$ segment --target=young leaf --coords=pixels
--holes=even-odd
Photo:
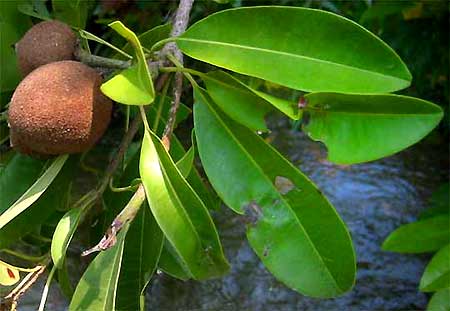
[[[138,38],[134,33],[119,21],[116,21],[108,25],[112,28],[127,40],[132,46],[134,50],[134,64],[129,68],[124,70],[106,82],[102,84],[101,91],[107,96],[120,103],[130,105],[147,105],[152,103],[155,97],[155,93],[151,76],[147,64],[143,50]]]
[[[406,66],[395,52],[376,36],[357,24],[343,17],[328,12],[303,8],[268,6],[266,7],[250,7],[226,10],[211,15],[196,23],[177,39],[177,44],[184,53],[194,58],[240,73],[264,79],[292,88],[305,91],[326,91],[356,93],[381,93],[395,91],[409,86],[412,77]]]
[[[152,133],[146,131],[144,136],[141,153],[140,168],[141,178],[143,182],[149,204],[154,216],[166,238],[174,248],[194,278],[199,280],[221,276],[228,271],[229,267],[223,253],[216,229],[204,204],[182,176],[175,164],[158,138]]]
[[[115,310],[117,288],[123,253],[125,236],[130,225],[126,224],[118,234],[116,244],[111,248],[98,254],[88,267],[81,278],[77,286],[69,307],[70,311],[78,310],[83,311],[87,310],[106,311]]]
[[[169,37],[172,27],[173,26],[169,23],[166,24],[157,26],[139,35],[138,34],[138,38],[142,46],[143,47],[147,47],[145,48],[149,49],[156,43],[160,41]],[[128,43],[121,49],[124,51],[128,53],[132,53],[132,46]]]
[[[132,223],[126,237],[117,291],[116,306],[117,311],[121,310],[125,311],[132,310],[146,310],[141,303],[140,298],[144,291],[147,284],[156,268],[163,244],[163,235],[159,227],[151,213],[151,211],[147,204],[143,204]]]
[[[428,305],[426,311],[446,311],[450,310],[450,288],[446,288],[448,289],[443,289],[435,293],[430,300]]]
[[[404,225],[394,231],[387,237],[382,246],[383,250],[402,253],[420,253],[436,251],[450,242],[450,229],[449,227],[450,219],[449,215],[441,215]]]
[[[317,297],[333,297],[341,294],[353,287],[355,276],[355,256],[350,236],[344,224],[332,206],[311,181],[255,133],[231,120],[219,111],[203,90],[195,88],[194,121],[200,158],[211,183],[226,204],[235,211],[245,215],[249,223],[247,234],[250,244],[268,269],[281,281],[290,287],[306,295]]]
[[[90,206],[95,203],[97,196],[96,192],[89,192],[86,196],[81,199],[78,203],[62,217],[57,226],[53,235],[51,247],[51,254],[53,262],[56,267],[60,269],[62,268],[66,256],[66,252],[68,247],[77,228],[85,208]]]
[[[435,254],[430,262],[427,266],[423,275],[420,282],[420,290],[425,292],[436,291],[445,288],[450,288],[450,244],[441,249]]]
[[[91,33],[84,30],[79,30],[79,33],[81,37],[87,39],[87,40],[91,40],[107,46],[112,49],[126,57],[127,59],[131,59],[132,57],[124,51],[120,49],[106,41],[99,37]],[[132,52],[131,50],[130,53]]]
[[[39,178],[16,202],[3,213],[0,216],[0,229],[2,228],[21,213],[25,210],[37,200],[43,194],[59,173],[68,157],[68,155],[61,155],[55,159],[45,172]]]
[[[429,133],[442,119],[443,113],[440,107],[424,100],[398,95],[355,95],[331,93],[313,93],[305,96],[307,102],[305,112],[309,113],[310,119],[304,129],[312,139],[321,141],[328,147],[328,157],[329,161],[340,164],[351,164],[375,160],[398,152],[417,142]]]
[[[0,260],[0,285],[3,286],[11,286],[17,283],[20,279],[19,270],[15,267]]]

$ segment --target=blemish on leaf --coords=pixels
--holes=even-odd
[[[294,183],[292,181],[285,177],[280,176],[276,176],[274,184],[278,191],[283,195],[287,194],[288,193],[294,189],[295,187]]]
[[[263,252],[263,256],[266,257],[268,256],[270,251],[270,247],[266,246],[265,245]]]
[[[248,224],[249,223],[253,225],[256,225],[263,216],[262,210],[260,206],[254,201],[251,201],[248,205],[244,206],[245,220]]]
[[[7,268],[6,267],[8,275],[8,276],[13,279],[15,279],[15,277],[14,273],[11,269]]]

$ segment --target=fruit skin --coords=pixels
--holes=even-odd
[[[100,90],[102,78],[95,70],[79,62],[71,61],[60,61],[41,66],[28,75],[17,87],[12,97],[9,109],[9,121],[13,148],[20,152],[28,154],[55,155],[69,153],[78,153],[90,149],[104,133],[110,121],[112,106],[111,100],[102,94]]]
[[[61,22],[55,20],[53,21],[44,21],[37,24],[30,28],[16,45],[16,52],[18,60],[18,66],[23,78],[32,71],[40,66],[53,62],[65,60],[70,60],[74,59],[74,53],[77,42],[76,36],[69,26]]]

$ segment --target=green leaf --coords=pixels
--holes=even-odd
[[[17,7],[20,12],[24,14],[44,20],[51,20],[51,17],[45,4],[45,0],[41,0],[35,1],[32,0],[28,1],[24,1],[21,3],[19,3]]]
[[[57,280],[62,293],[63,293],[66,298],[70,301],[72,298],[74,291],[74,289],[70,281],[69,275],[68,274],[68,270],[67,263],[68,262],[64,261],[62,267],[63,268],[58,269],[57,274]]]
[[[449,311],[450,309],[450,289],[444,289],[435,293],[430,300],[428,305],[426,311]]]
[[[1,61],[0,72],[0,92],[2,92],[14,90],[21,78],[21,77],[18,71],[16,54],[15,53],[14,46],[20,39],[23,35],[32,25],[31,21],[29,17],[20,13],[17,9],[17,6],[23,2],[20,1],[0,1],[0,57]]]
[[[132,310],[146,310],[141,304],[140,297],[145,294],[145,288],[156,268],[163,244],[163,235],[159,227],[151,213],[151,211],[147,204],[143,204],[132,223],[126,237],[124,250],[117,291],[116,306],[115,310],[121,310],[125,311]]]
[[[0,215],[0,229],[2,228],[21,213],[34,203],[46,190],[56,177],[62,168],[68,157],[68,155],[61,155],[56,158],[51,164],[48,168],[36,181],[16,202]]]
[[[296,104],[280,98],[261,92],[250,87],[235,77],[222,71],[214,71],[202,76],[209,93],[211,97],[220,108],[236,121],[254,130],[259,130],[268,131],[265,125],[264,116],[272,109],[271,105],[292,119],[297,120],[300,118],[300,112]]]
[[[154,216],[166,238],[176,250],[181,259],[195,279],[200,280],[220,276],[226,273],[229,267],[223,253],[216,229],[206,208],[198,196],[183,177],[173,161],[158,138],[152,133],[145,131],[141,153],[140,168],[141,178],[143,182],[149,204]]]
[[[428,134],[442,119],[443,113],[440,107],[429,102],[415,98],[397,95],[354,95],[331,93],[313,93],[305,96],[307,101],[305,110],[310,116],[309,121],[304,129],[312,139],[321,141],[328,147],[328,157],[329,161],[340,164],[351,164],[375,160],[398,152],[412,145]]]
[[[65,214],[58,223],[53,235],[51,247],[51,254],[54,265],[61,269],[63,265],[66,255],[67,249],[78,226],[84,211],[87,207],[92,206],[95,202],[97,198],[97,193],[94,191],[89,193],[77,202],[74,207]]]
[[[147,64],[143,50],[138,38],[134,33],[119,21],[116,21],[108,25],[112,28],[127,40],[132,46],[134,50],[134,64],[129,68],[124,70],[106,82],[102,84],[101,89],[104,94],[115,101],[123,104],[132,105],[147,105],[152,103],[155,98],[155,93],[152,80]]]
[[[39,199],[0,230],[0,249],[4,248],[34,230],[36,230],[57,210],[67,209],[67,198],[70,188],[76,163],[76,158],[69,158],[59,174]],[[0,176],[0,205],[7,207],[4,203],[8,203],[12,198],[13,202],[21,193],[15,190],[16,186],[23,194],[23,188],[28,182],[32,183],[35,179],[31,180],[27,180],[31,172],[37,168],[36,163],[41,163],[36,160],[17,154]],[[44,167],[41,165],[40,170]]]
[[[175,278],[185,281],[193,277],[189,273],[185,267],[184,269],[182,261],[172,246],[165,239],[165,242],[161,254],[158,264],[158,268],[162,270],[165,273]]]
[[[196,59],[240,73],[264,79],[292,88],[305,91],[326,91],[356,93],[381,93],[395,91],[409,86],[412,77],[406,66],[395,52],[376,36],[357,24],[343,17],[328,12],[303,8],[268,6],[266,7],[251,7],[226,10],[211,15],[196,23],[177,39],[177,44],[184,53]]]
[[[204,76],[203,80],[210,95],[220,108],[236,121],[246,126],[255,131],[259,130],[264,131],[268,130],[265,123],[264,117],[272,108],[261,98],[245,88],[231,76],[221,71],[213,71],[215,72],[210,72]]]
[[[236,212],[245,215],[248,222],[247,237],[251,245],[265,265],[277,278],[288,286],[306,295],[317,297],[333,297],[341,294],[353,287],[355,276],[355,256],[350,236],[344,224],[330,203],[309,179],[255,133],[233,121],[220,112],[202,89],[195,89],[194,120],[200,158],[211,183],[225,203]]]
[[[85,28],[86,22],[87,21],[89,5],[90,5],[89,1],[79,0],[52,0],[53,13],[56,18],[57,19],[77,28],[81,29]]]
[[[69,307],[70,311],[80,310],[81,311],[89,310],[102,311],[108,311],[115,310],[116,294],[124,247],[124,242],[129,225],[125,225],[119,233],[117,237],[117,241],[115,245],[107,250],[100,252],[92,262],[91,262],[81,278],[77,286]]]
[[[112,49],[126,57],[126,58],[130,59],[133,57],[132,56],[120,49],[106,41],[99,37],[91,33],[84,30],[79,30],[79,33],[81,37],[86,39],[89,40],[94,41],[107,46]],[[132,52],[131,50],[130,53]]]
[[[172,27],[173,26],[169,23],[166,24],[157,26],[137,36],[140,42],[143,47],[149,49],[156,43],[160,41],[169,37]],[[128,43],[121,49],[124,51],[128,53],[132,53],[132,46]]]
[[[423,275],[420,282],[420,290],[425,292],[429,292],[436,291],[441,289],[450,287],[450,244],[449,244],[438,251],[427,266]]]
[[[420,253],[436,251],[450,242],[450,229],[449,227],[450,219],[449,215],[442,215],[429,218],[416,222],[404,225],[397,229],[389,235],[382,245],[382,250],[403,253]]]

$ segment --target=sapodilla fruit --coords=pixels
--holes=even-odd
[[[16,51],[19,70],[24,77],[37,68],[43,65],[53,62],[65,60],[70,60],[74,59],[74,53],[77,40],[76,36],[69,26],[61,22],[55,20],[53,21],[44,21],[37,24],[30,28],[16,45]]]
[[[71,61],[60,61],[41,66],[28,75],[17,87],[12,97],[9,109],[9,121],[11,133],[11,144],[17,151],[31,155],[53,155],[82,152],[91,148],[104,133],[109,123],[112,109],[112,102],[100,92],[102,78],[95,70],[79,62]]]

